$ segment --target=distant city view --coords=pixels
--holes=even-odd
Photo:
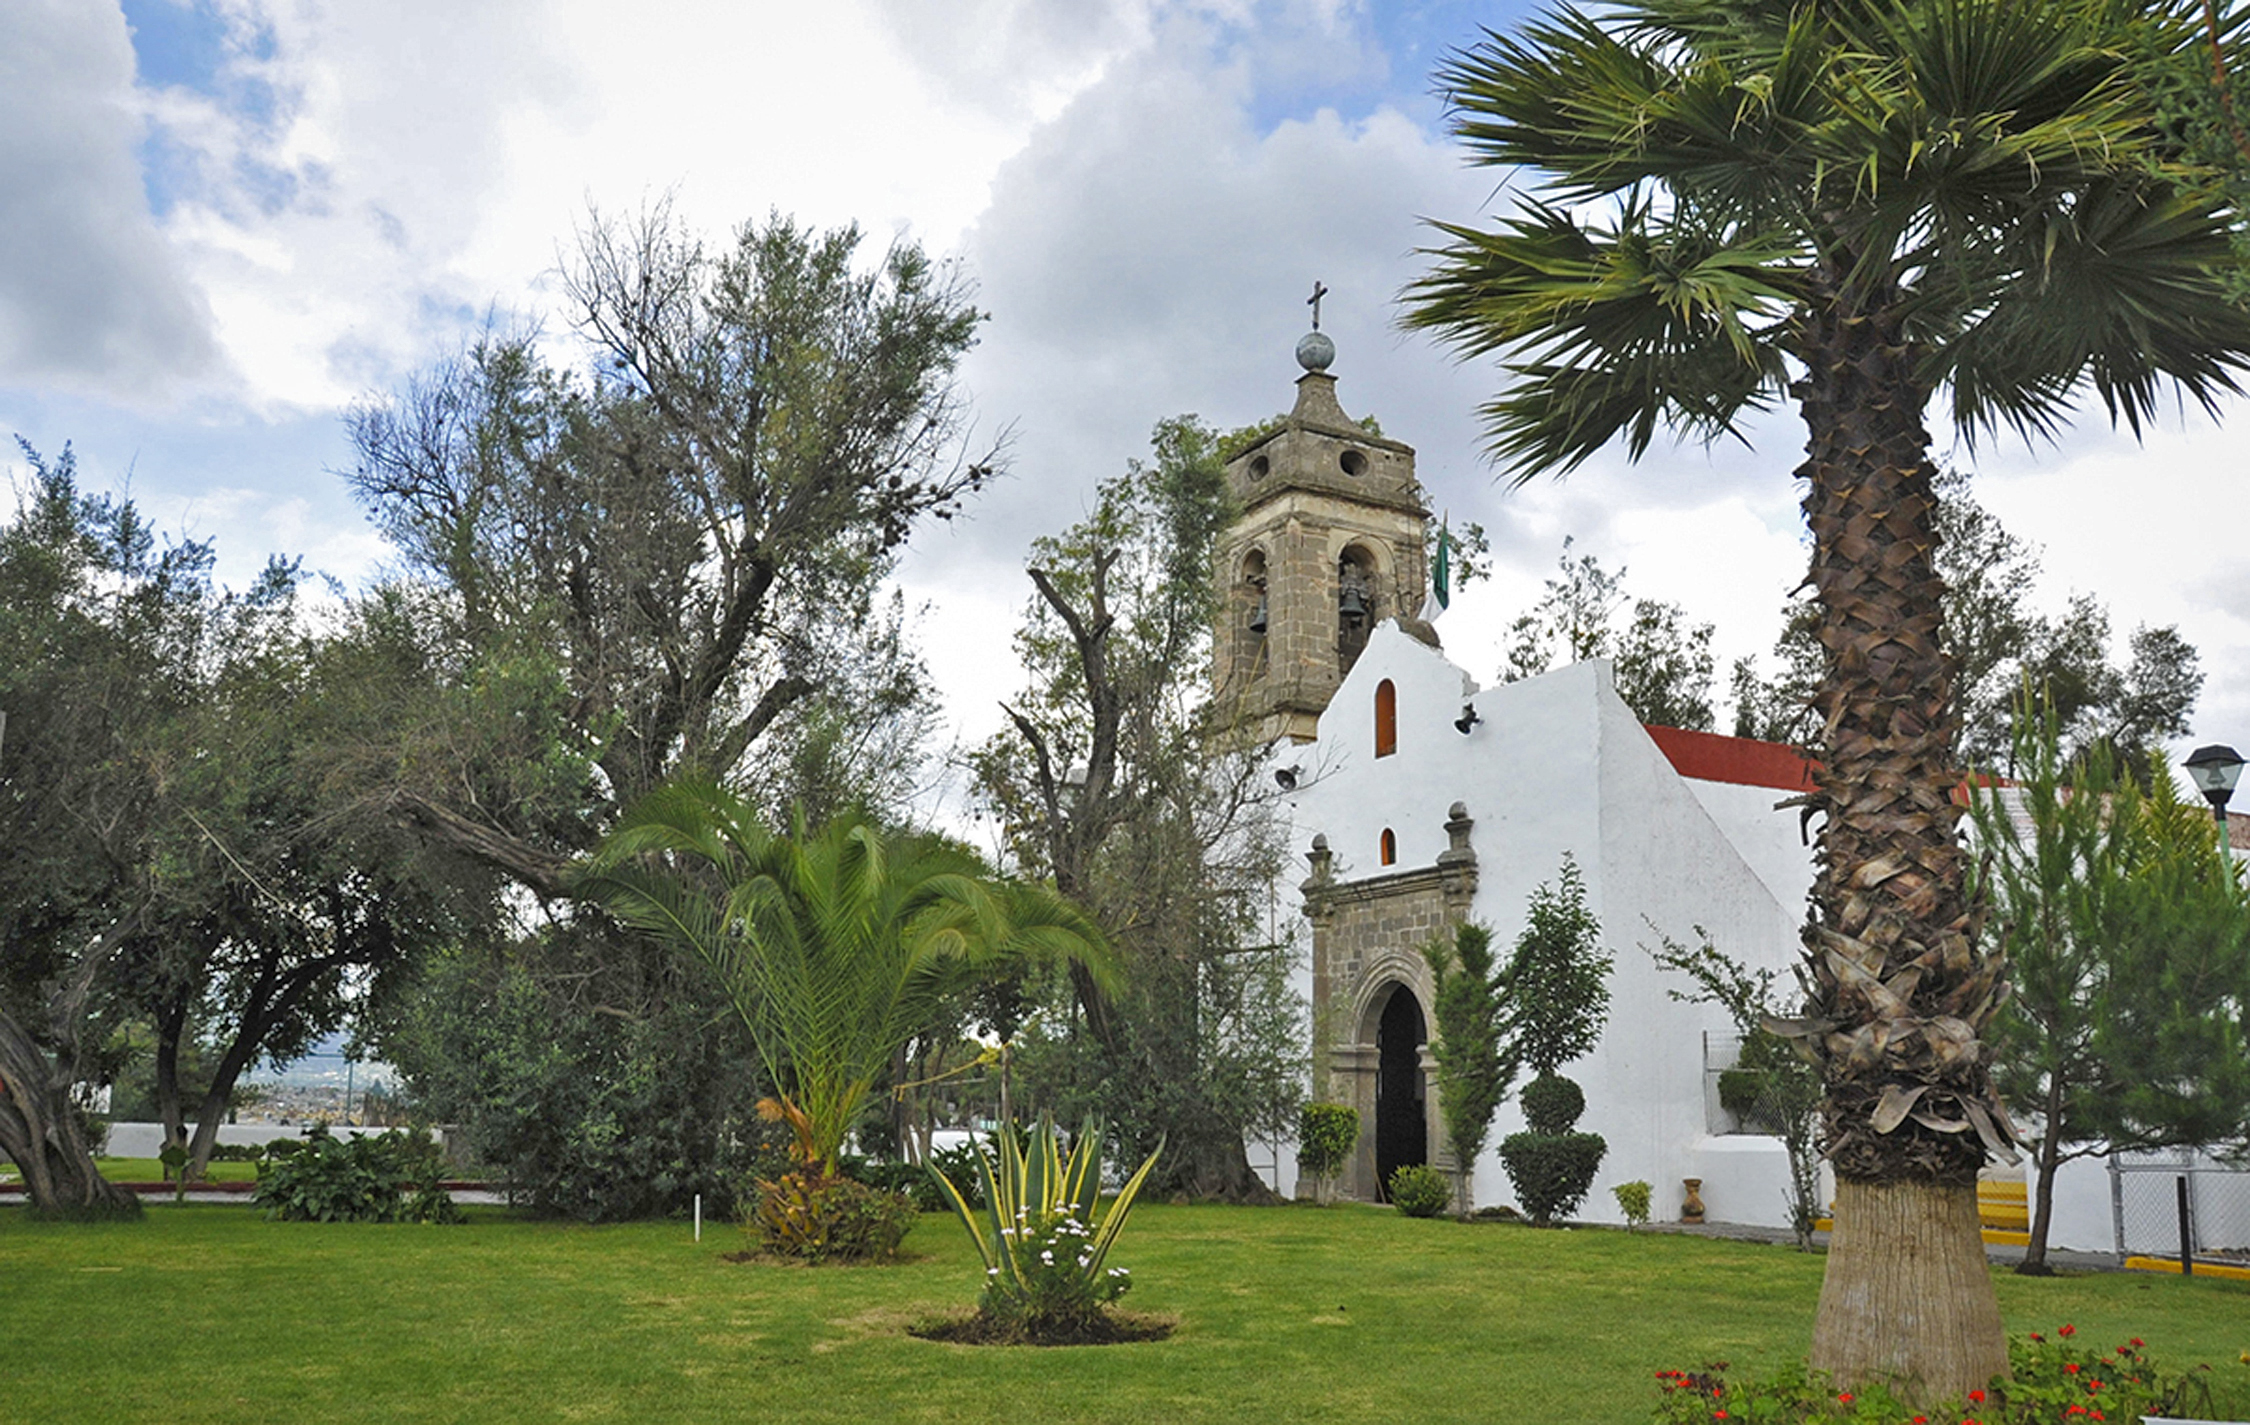
[[[394,1068],[379,1061],[352,1060],[345,1051],[345,1038],[340,1032],[320,1041],[308,1054],[279,1066],[262,1065],[244,1075],[244,1083],[261,1091],[261,1100],[239,1110],[238,1122],[304,1122],[308,1120],[362,1119],[369,1097],[396,1102],[398,1074]]]

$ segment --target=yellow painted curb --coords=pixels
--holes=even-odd
[[[2126,1269],[2177,1274],[2181,1273],[2181,1264],[2177,1258],[2157,1258],[2142,1256],[2127,1257],[2123,1264]],[[2200,1277],[2206,1276],[2230,1280],[2250,1281],[2250,1267],[2244,1267],[2209,1264],[2198,1261],[2193,1275]]]

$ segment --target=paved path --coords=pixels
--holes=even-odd
[[[1707,1222],[1703,1224],[1653,1223],[1643,1229],[1648,1231],[1790,1245],[1795,1239],[1791,1231],[1754,1225]],[[2048,1264],[2062,1271],[2112,1272],[2124,1270],[2114,1253],[2076,1251],[2050,1247],[2047,1253]],[[1994,1264],[2012,1266],[2022,1261],[2027,1249],[2019,1245],[1986,1243],[1987,1258]],[[1816,1249],[1825,1251],[1831,1234],[1820,1230],[1812,1235]]]

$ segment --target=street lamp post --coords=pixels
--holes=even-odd
[[[2230,745],[2208,745],[2195,750],[2184,764],[2197,788],[2212,805],[2215,817],[2223,833],[2227,825],[2226,807],[2239,781],[2245,761]]]

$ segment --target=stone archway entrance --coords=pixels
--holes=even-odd
[[[1376,1194],[1380,1200],[1388,1201],[1391,1173],[1401,1166],[1424,1164],[1429,1160],[1426,1076],[1423,1065],[1426,1023],[1416,996],[1405,984],[1394,984],[1378,1020],[1374,1122]]]

